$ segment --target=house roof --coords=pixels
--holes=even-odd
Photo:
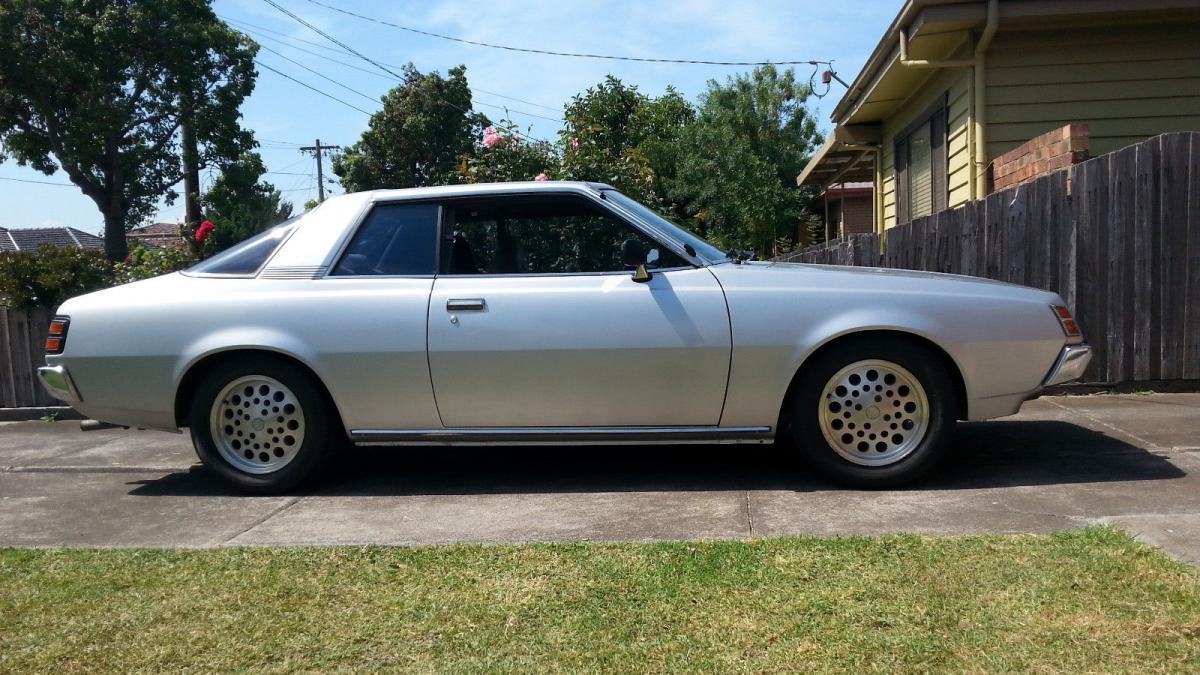
[[[160,222],[156,222],[144,226],[136,227],[130,230],[129,235],[134,237],[147,236],[178,236],[179,232],[180,224],[176,223]]]
[[[876,121],[898,108],[905,100],[904,92],[911,92],[929,74],[928,70],[905,68],[899,64],[899,36],[902,28],[908,31],[910,59],[948,59],[954,51],[961,47],[971,31],[982,29],[986,21],[988,0],[906,0],[859,73],[830,114],[834,123]],[[1177,13],[1180,17],[1191,16],[1200,8],[1200,0],[1018,0],[1004,0],[998,3],[999,30],[1018,28],[1047,28],[1091,18],[1104,18],[1128,21],[1162,17],[1164,13]]]
[[[40,245],[47,244],[60,248],[76,247],[91,249],[104,249],[104,240],[97,236],[72,227],[8,228],[0,227],[0,251],[35,251]]]
[[[179,223],[157,222],[131,229],[126,236],[131,244],[135,243],[144,247],[153,249],[163,247],[179,247],[184,245],[184,240],[181,234]]]
[[[820,193],[824,197],[836,199],[846,197],[859,197],[870,196],[873,194],[874,182],[848,182],[833,184],[828,186]]]
[[[986,24],[988,0],[906,0],[867,60],[831,113],[835,130],[797,178],[797,184],[827,185],[832,182],[874,180],[874,151],[881,145],[881,124],[904,105],[930,75],[932,69],[907,67],[900,62],[900,33],[908,33],[909,59],[936,61],[961,58],[964,52],[969,56],[978,33]],[[1095,22],[1162,20],[1164,15],[1194,20],[1200,13],[1200,0],[1004,0],[998,3],[998,31],[1035,28],[1044,29]]]

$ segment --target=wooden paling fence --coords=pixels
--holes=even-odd
[[[44,391],[36,375],[36,368],[44,364],[44,340],[53,314],[48,310],[36,310],[27,313],[0,306],[0,408],[64,405]]]
[[[1083,381],[1105,383],[1200,379],[1200,133],[1188,132],[1161,135],[961,206],[888,229],[881,243],[879,234],[856,235],[776,258],[792,262],[888,267],[964,274],[1012,282],[1058,292],[1075,313],[1095,354]]]

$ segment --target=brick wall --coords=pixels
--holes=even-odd
[[[996,158],[991,164],[993,183],[992,191],[999,191],[1028,181],[1087,159],[1089,155],[1089,131],[1087,123],[1073,123],[1046,133],[1028,141]]]

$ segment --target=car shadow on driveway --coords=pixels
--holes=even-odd
[[[682,446],[470,447],[368,448],[351,450],[326,477],[301,493],[324,496],[393,496],[436,495],[767,490],[814,491],[840,489],[810,472],[793,454],[770,445],[686,445]],[[1113,437],[1063,421],[1016,421],[960,423],[950,454],[933,475],[907,489],[945,490],[1124,481],[1169,480],[1187,475],[1166,458]],[[133,482],[132,496],[224,496],[233,491],[201,466],[155,479]]]

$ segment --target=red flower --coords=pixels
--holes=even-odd
[[[204,220],[195,232],[195,240],[201,243],[205,241],[211,232],[215,229],[215,225],[209,220]]]

